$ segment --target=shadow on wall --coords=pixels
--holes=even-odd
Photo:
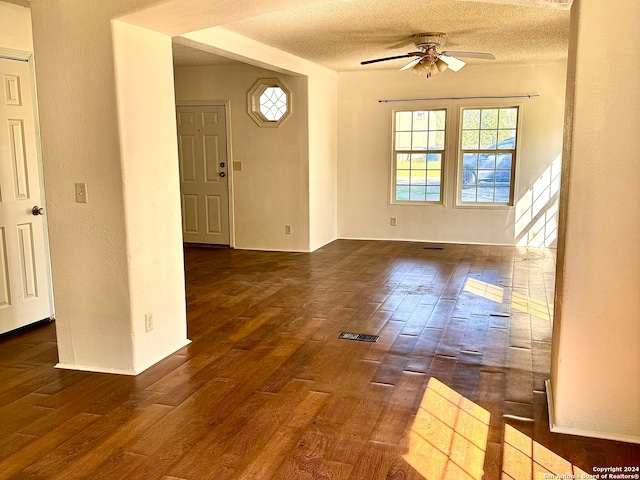
[[[561,155],[558,155],[531,187],[516,203],[515,241],[518,246],[541,247],[552,247],[556,246],[558,227],[558,215],[561,165]]]

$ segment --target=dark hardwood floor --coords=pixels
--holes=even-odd
[[[57,359],[54,323],[0,338],[0,479],[395,479],[541,479],[543,473],[570,474],[592,473],[593,466],[626,466],[640,463],[640,446],[549,433],[544,381],[548,378],[555,263],[553,250],[445,244],[444,250],[424,249],[433,245],[405,242],[337,241],[312,254],[302,254],[186,248],[189,345],[135,378],[53,369]],[[380,335],[376,343],[337,339],[340,331]]]

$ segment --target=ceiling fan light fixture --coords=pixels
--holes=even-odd
[[[438,69],[435,64],[427,61],[423,61],[416,65],[412,70],[415,73],[420,76],[424,76],[426,78],[431,78],[434,74],[438,73]]]
[[[410,70],[413,72],[413,73],[419,76],[423,75],[425,71],[425,65],[421,62],[417,64]]]
[[[428,78],[437,73],[442,72],[448,69],[454,72],[458,71],[466,65],[466,62],[457,57],[476,58],[486,60],[495,60],[495,56],[487,52],[463,51],[438,51],[445,43],[445,38],[446,34],[439,32],[427,32],[413,35],[414,42],[417,50],[405,54],[369,60],[359,62],[363,65],[404,58],[411,58],[411,60],[400,68],[399,71],[411,70],[418,75],[423,75]]]

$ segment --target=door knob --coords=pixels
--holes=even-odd
[[[220,172],[219,175],[220,177],[224,177],[226,176],[225,172]]]
[[[34,216],[43,215],[44,215],[44,208],[36,206],[35,205],[32,209],[32,213]]]

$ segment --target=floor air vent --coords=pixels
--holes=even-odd
[[[342,332],[337,338],[352,340],[368,342],[376,342],[379,337],[380,336],[374,335],[362,334],[356,333]]]
[[[428,250],[436,250],[441,251],[445,250],[445,248],[441,246],[428,246],[423,248],[423,249]]]

